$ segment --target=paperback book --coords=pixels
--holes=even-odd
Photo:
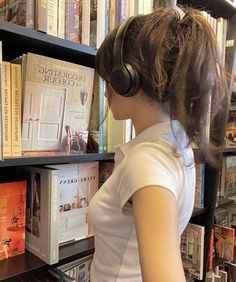
[[[54,155],[86,153],[91,105],[94,75],[94,69],[80,65],[51,58],[39,55],[28,53],[25,67],[26,71],[25,76],[23,110],[22,145],[23,155],[42,155],[43,151],[47,155]]]

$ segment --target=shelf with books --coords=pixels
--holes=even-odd
[[[66,61],[80,64],[85,65],[89,67],[94,67],[94,57],[96,53],[96,49],[85,45],[79,44],[63,39],[56,37],[40,32],[23,27],[12,23],[6,22],[0,22],[0,38],[3,42],[3,58],[6,60],[11,60],[25,53],[29,52],[36,53],[42,55],[48,54],[47,56]]]
[[[213,17],[221,17],[230,18],[236,11],[236,5],[229,0],[182,0],[177,0],[177,3],[190,6],[197,8],[201,10],[209,11]]]
[[[234,148],[224,148],[223,154],[225,155],[228,154],[226,155],[231,154],[236,154],[236,147]]]
[[[32,157],[26,156],[17,158],[13,158],[5,159],[4,161],[0,161],[0,167],[20,166],[25,165],[40,165],[64,163],[75,163],[84,162],[113,160],[114,158],[114,154],[112,153],[103,153],[99,154],[85,154],[67,155],[47,156],[48,155],[42,156]]]

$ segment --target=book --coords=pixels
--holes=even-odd
[[[12,117],[11,110],[11,69],[10,62],[3,62],[2,65],[2,114],[3,134],[3,158],[12,156],[12,136],[11,121]]]
[[[99,162],[99,186],[100,188],[111,175],[113,171],[115,163],[113,162],[115,161],[103,161]]]
[[[56,268],[63,272],[70,277],[74,279],[76,280],[74,281],[89,282],[90,280],[90,269],[93,256],[94,255],[89,255],[85,257],[71,262],[66,264],[64,264]]]
[[[234,257],[234,250],[235,230],[232,228],[225,226],[215,224],[214,227],[215,240],[216,240],[215,248],[216,256],[231,261],[233,261]]]
[[[28,28],[34,29],[35,17],[35,1],[33,0],[9,0],[7,1],[6,16],[6,20],[15,24],[16,24],[24,26]]]
[[[5,182],[1,182],[0,185],[0,260],[15,256],[21,254],[25,252],[25,234],[26,212],[26,182],[22,180],[23,181]]]
[[[58,177],[58,170],[50,168],[24,166],[17,169],[19,175],[23,177],[27,180],[27,196],[26,209],[27,213],[26,230],[26,249],[37,256],[42,260],[48,264],[53,264],[58,262],[59,258],[58,228],[59,220],[58,204],[59,200]]]
[[[96,43],[97,37],[97,0],[90,0],[90,41],[89,45],[92,47],[96,48],[97,46],[97,41]]]
[[[57,11],[58,15],[57,36],[61,38],[65,39],[65,6],[66,0],[58,0],[58,9]]]
[[[196,179],[195,194],[194,207],[197,208],[204,208],[205,196],[205,165],[204,163],[200,163],[195,165],[196,173]]]
[[[66,39],[72,41],[76,43],[80,43],[79,23],[79,17],[80,5],[80,1],[76,0],[66,0],[65,9],[66,29],[65,27],[66,33]]]
[[[225,147],[228,148],[236,147],[236,102],[232,102],[230,106],[229,111],[228,119],[226,129],[226,134]],[[235,82],[234,81],[233,85],[236,84],[236,77],[234,74],[234,78]],[[234,90],[234,85],[233,87],[233,91],[235,91],[236,93],[236,85]]]
[[[59,244],[62,244],[88,237],[88,236],[92,235],[92,230],[90,224],[89,226],[87,220],[87,216],[88,206],[90,201],[98,189],[98,162],[87,162],[89,163],[71,164],[51,165],[46,167],[51,167],[59,170],[58,175],[59,203],[59,223],[58,232]]]
[[[17,64],[11,63],[11,116],[12,114],[11,121],[11,126],[12,134],[11,132],[12,139],[11,143],[12,147],[12,156],[16,157],[21,156],[22,143],[21,140],[22,108],[22,83],[21,78],[22,80],[22,74],[21,65]]]
[[[220,196],[226,197],[228,198],[233,195],[236,191],[236,156],[224,156],[222,162],[221,180],[220,183]]]
[[[26,63],[25,86],[23,113],[22,140],[22,149],[25,155],[33,155],[29,152],[36,152],[36,156],[38,151],[46,151],[46,155],[55,155],[75,153],[86,153],[87,142],[88,138],[88,130],[91,106],[94,74],[94,69],[80,65],[30,53],[28,53]]]
[[[188,223],[187,226],[181,236],[181,242],[180,244],[181,254],[184,270],[195,278],[199,279],[199,280],[203,279],[203,265],[204,243],[204,239],[205,227],[203,226],[190,223]]]

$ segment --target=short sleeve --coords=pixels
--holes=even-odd
[[[123,210],[124,206],[129,200],[135,192],[144,187],[152,185],[155,186],[161,186],[167,189],[173,193],[177,200],[178,191],[180,188],[180,179],[181,169],[180,164],[179,157],[175,156],[170,150],[163,149],[160,145],[156,144],[150,143],[152,145],[145,144],[141,144],[132,149],[130,153],[128,153],[122,165],[121,171],[121,175],[120,184],[118,188],[119,192],[121,209]]]

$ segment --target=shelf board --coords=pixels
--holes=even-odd
[[[0,281],[15,281],[28,275],[34,271],[39,271],[43,269],[47,269],[53,267],[55,267],[61,264],[78,259],[86,255],[94,253],[94,237],[89,237],[70,244],[65,245],[60,247],[59,256],[59,263],[52,266],[48,265],[44,262],[34,255],[27,251],[23,254],[0,261]]]
[[[236,154],[236,147],[232,148],[224,148],[223,153],[224,154]]]
[[[9,158],[2,161],[0,161],[0,167],[18,166],[27,165],[42,165],[64,163],[75,163],[84,162],[101,161],[103,160],[110,161],[114,160],[114,154],[112,153],[104,153],[102,154],[91,154],[69,155],[65,155],[49,156],[51,155],[45,156],[31,156],[33,157],[26,156],[14,158]]]
[[[10,279],[15,279],[11,281],[16,281],[16,275],[17,276],[19,276],[23,274],[25,275],[35,270],[39,270],[39,269],[47,266],[46,263],[41,260],[29,252],[27,251],[23,254],[3,260],[0,261],[0,281],[10,281]]]
[[[79,44],[40,32],[18,25],[8,22],[0,21],[0,39],[3,43],[3,60],[10,60],[15,58],[25,53],[30,52],[70,62],[87,66],[94,67],[94,62],[96,51],[96,49],[82,44]]]
[[[200,9],[209,12],[212,16],[217,18],[218,17],[231,18],[234,13],[235,15],[236,11],[236,6],[228,0],[177,0],[177,3]]]

